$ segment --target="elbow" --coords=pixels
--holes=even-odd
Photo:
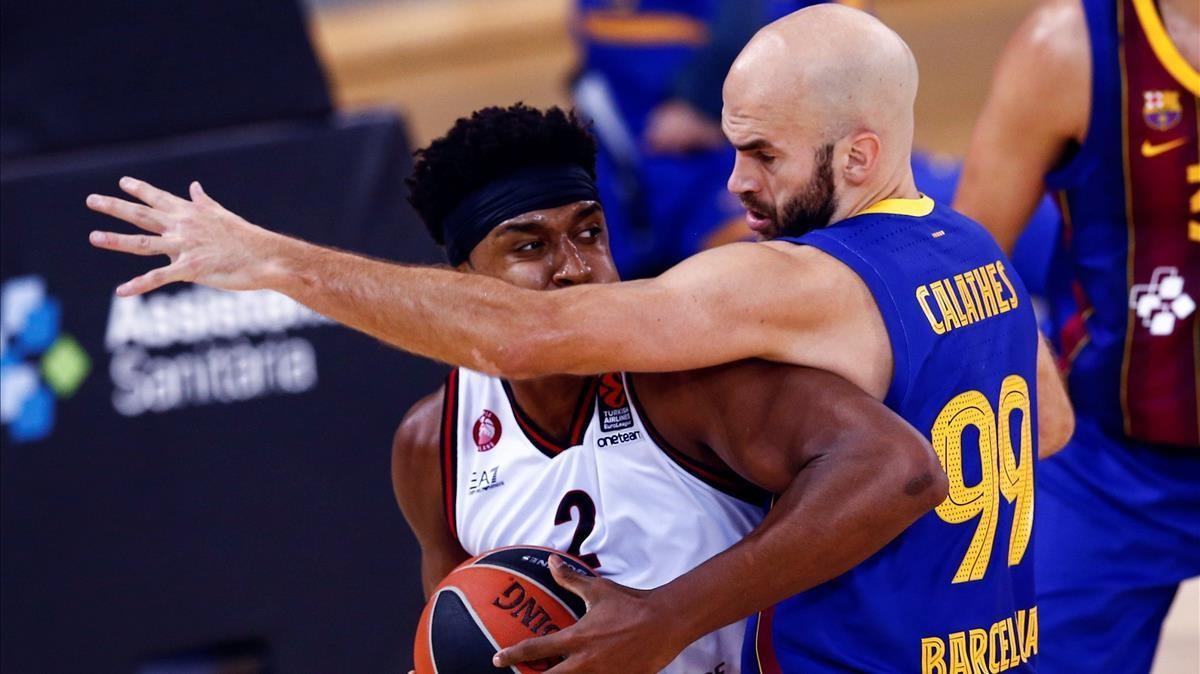
[[[927,512],[941,504],[949,495],[949,480],[942,466],[935,456],[925,474],[927,487],[923,494],[922,513]]]
[[[1044,459],[1056,453],[1066,445],[1075,431],[1075,413],[1064,382],[1055,374],[1049,385],[1043,385],[1039,380],[1037,407],[1036,413],[1038,425],[1038,457]]]
[[[1039,458],[1044,459],[1058,452],[1069,442],[1075,430],[1075,417],[1073,407],[1065,397],[1046,414],[1039,418],[1038,441],[1038,452]]]
[[[894,472],[897,482],[896,487],[902,492],[902,501],[907,507],[914,521],[943,502],[949,494],[949,481],[940,462],[930,446],[923,441],[910,443],[893,454],[899,458]]]
[[[1056,453],[1066,445],[1075,431],[1075,414],[1065,380],[1055,366],[1052,353],[1044,340],[1039,353],[1036,409],[1035,414],[1037,422],[1037,452],[1039,458],[1046,458]]]

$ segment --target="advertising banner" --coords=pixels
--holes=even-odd
[[[88,192],[117,193],[117,179],[130,174],[180,194],[196,178],[216,200],[254,222],[311,240],[388,259],[436,262],[440,257],[402,196],[410,159],[402,125],[393,115],[367,114],[326,123],[269,124],[114,150],[5,163],[0,198],[1,432],[3,672],[138,672],[170,655],[231,641],[256,643],[271,672],[403,672],[421,599],[418,550],[393,500],[389,473],[391,433],[410,404],[439,386],[445,369],[385,347],[272,292],[233,293],[176,284],[141,297],[116,299],[115,285],[164,262],[166,258],[138,258],[93,249],[86,240],[90,229],[129,229],[84,208]]]

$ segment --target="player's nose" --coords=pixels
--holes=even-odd
[[[566,243],[561,247],[558,266],[553,277],[554,284],[559,287],[566,287],[592,282],[592,270],[586,259],[574,243]]]
[[[757,177],[746,159],[740,153],[736,156],[734,166],[727,182],[727,190],[734,195],[739,195],[747,193],[758,193],[761,189],[761,185]]]

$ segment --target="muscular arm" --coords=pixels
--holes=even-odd
[[[416,403],[409,411],[395,432],[392,450],[392,484],[397,501],[421,547],[422,584],[426,597],[453,568],[469,557],[452,534],[446,521],[442,501],[442,488],[440,464],[439,425],[442,408],[443,392],[439,390]]]
[[[777,502],[760,526],[735,546],[652,593],[657,604],[673,618],[680,647],[716,629],[836,577],[872,555],[945,498],[948,482],[927,440],[884,405],[840,377],[819,370],[775,365],[756,361],[723,366],[699,372],[664,376],[682,383],[672,386],[676,394],[686,391],[687,401],[662,412],[669,427],[691,427],[694,436],[745,478],[778,495]],[[648,412],[666,435],[652,402],[645,402]]]
[[[87,198],[91,209],[128,221],[158,236],[94,232],[90,239],[95,246],[144,255],[167,254],[172,264],[153,270],[118,287],[118,295],[140,294],[174,281],[190,281],[228,290],[270,289],[282,292],[328,317],[419,355],[492,374],[519,379],[559,373],[592,374],[608,371],[672,371],[712,365],[748,357],[776,358],[818,351],[805,345],[827,338],[814,328],[832,323],[821,319],[839,314],[837,293],[829,292],[831,258],[804,261],[764,244],[731,245],[692,257],[655,279],[625,283],[584,285],[548,293],[522,289],[482,274],[465,274],[443,268],[403,266],[318,246],[262,229],[223,208],[193,182],[190,201],[126,177],[120,187],[147,205],[96,195]]]
[[[487,276],[434,268],[402,266],[309,244],[265,230],[224,209],[193,183],[190,202],[136,180],[121,179],[122,188],[148,205],[95,195],[88,197],[88,207],[135,224],[157,236],[93,232],[91,242],[98,247],[145,255],[169,254],[172,262],[117,287],[118,295],[141,294],[170,282],[187,281],[230,290],[278,290],[333,319],[419,355],[516,380],[556,373],[588,374],[609,371],[675,371],[756,357],[813,366],[840,373],[880,396],[890,372],[890,351],[883,347],[882,321],[863,283],[844,265],[816,250],[787,244],[735,244],[693,256],[656,279],[626,283],[585,285],[548,293],[521,289]]]
[[[1089,38],[1080,0],[1051,0],[1035,10],[1019,28],[1006,47],[995,72],[989,97],[974,131],[953,207],[986,226],[1007,253],[1011,252],[1045,190],[1044,178],[1061,160],[1072,142],[1081,142],[1086,134],[1089,118],[1091,87]]]
[[[803,302],[808,289],[826,284],[804,281],[811,274],[782,253],[760,244],[735,245],[694,256],[655,279],[612,284],[588,284],[549,293],[520,289],[493,278],[438,269],[399,266],[305,245],[305,249],[287,257],[297,265],[273,287],[330,317],[420,355],[519,380],[553,373],[590,374],[611,371],[670,371],[706,366],[747,357],[781,358],[772,345],[788,345],[807,336],[800,334],[827,302]],[[790,288],[786,302],[774,291],[780,284]]]
[[[947,480],[933,452],[923,437],[875,399],[838,376],[817,370],[750,361],[687,373],[635,376],[635,388],[648,416],[669,443],[697,458],[720,459],[751,481],[778,494],[778,501],[761,524],[742,541],[664,586],[642,593],[601,581],[586,581],[559,569],[555,580],[588,600],[590,612],[577,624],[555,634],[522,642],[499,653],[497,667],[564,654],[568,657],[556,672],[655,672],[667,665],[682,649],[704,635],[842,574],[877,551],[947,496]]]

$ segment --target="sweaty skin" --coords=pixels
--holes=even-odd
[[[748,481],[781,497],[765,522],[736,546],[662,588],[640,592],[605,581],[585,585],[556,573],[561,583],[588,599],[590,618],[544,641],[505,654],[508,658],[539,659],[538,652],[571,652],[570,660],[552,671],[658,672],[692,641],[793,594],[840,575],[875,552],[945,498],[948,482],[927,440],[884,405],[840,377],[813,369],[752,360],[694,371],[630,376],[630,381],[654,426],[674,448],[711,469],[731,468]],[[595,202],[576,203],[524,214],[501,223],[475,248],[461,270],[492,276],[548,297],[577,284],[614,282],[618,276],[608,250],[603,217]],[[423,585],[427,596],[447,573],[468,557],[445,520],[441,482],[429,478],[439,473],[442,390],[416,403],[397,429],[393,444],[392,479],[397,500],[421,545]],[[571,375],[509,382],[520,406],[547,432],[565,436],[584,380]],[[786,574],[759,562],[763,559],[788,559]]]
[[[138,225],[151,235],[93,232],[91,242],[98,247],[144,255],[169,255],[171,263],[119,286],[118,295],[138,294],[178,280],[234,290],[270,289],[285,293],[322,314],[419,355],[518,380],[555,373],[592,374],[610,371],[659,372],[695,369],[752,357],[831,371],[882,400],[892,375],[892,351],[882,317],[867,287],[848,267],[814,248],[775,242],[733,244],[699,254],[652,280],[564,288],[544,298],[492,278],[440,269],[395,265],[313,245],[259,228],[220,206],[193,182],[189,201],[132,179],[122,179],[121,188],[147,205],[92,194],[88,207]],[[912,97],[917,83],[911,55],[900,38],[868,14],[836,5],[822,5],[799,11],[761,30],[732,69],[726,88],[724,129],[740,149],[729,186],[740,195],[781,208],[811,180],[816,149],[830,143],[838,206],[832,221],[843,219],[884,198],[917,196],[910,169]],[[1042,430],[1058,427],[1043,415],[1059,410],[1049,394],[1038,405]],[[1061,446],[1066,439],[1040,433],[1045,447]],[[829,82],[840,82],[840,97],[829,90]],[[767,60],[766,53],[788,55],[785,59]]]

